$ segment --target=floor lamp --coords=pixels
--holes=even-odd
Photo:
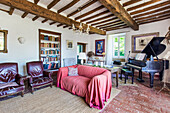
[[[169,72],[170,74],[170,69],[166,69],[168,70],[164,70],[163,80],[162,81],[164,84],[162,88],[157,92],[157,94],[161,92],[163,89],[167,89],[169,92],[170,90],[167,86],[166,83],[170,83],[170,76]],[[163,59],[168,60],[170,60],[170,51],[168,51],[168,52],[163,58]],[[164,64],[164,68],[166,66],[165,62]],[[168,77],[169,75],[169,79]],[[170,65],[170,64],[169,63],[169,65]]]
[[[81,59],[81,64],[83,65],[84,62],[83,62],[86,58],[86,53],[82,52],[80,53],[79,54],[79,59]]]

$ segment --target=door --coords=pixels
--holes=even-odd
[[[77,45],[77,64],[81,64],[81,60],[79,58],[79,53],[82,52],[86,52],[86,46],[87,44],[86,43],[82,43],[78,42]]]

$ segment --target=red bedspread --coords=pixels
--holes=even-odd
[[[70,66],[76,68],[78,68],[78,72],[79,76],[75,77],[68,76],[68,67],[64,67],[60,68],[58,73],[57,76],[57,87],[59,87],[72,93],[85,98],[86,103],[89,104],[90,107],[93,107],[98,109],[102,109],[104,106],[104,102],[108,100],[110,97],[112,85],[111,78],[111,73],[107,70],[102,68],[94,67],[80,65]],[[74,78],[76,79],[75,82],[73,82]]]

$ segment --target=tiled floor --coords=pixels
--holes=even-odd
[[[137,76],[135,76],[135,83],[139,86],[123,86],[119,85],[118,89],[122,90],[121,91],[120,94],[113,99],[106,107],[102,112],[103,113],[129,113],[127,112],[134,113],[170,113],[170,92],[163,90],[161,93],[157,94],[156,93],[162,88],[163,84],[162,82],[161,82],[157,79],[154,80],[154,86],[153,88],[149,88],[149,78],[145,76],[143,76],[143,78],[145,81],[144,83],[140,83],[137,81],[136,80]],[[169,89],[170,88],[170,84],[168,84]]]

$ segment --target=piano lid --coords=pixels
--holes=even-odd
[[[159,44],[166,38],[164,37],[153,37],[153,38],[143,50],[141,53],[146,53],[148,59],[149,57],[150,59],[151,54],[154,58],[155,56],[158,57],[156,56],[160,54],[166,49],[166,45],[162,44]]]

